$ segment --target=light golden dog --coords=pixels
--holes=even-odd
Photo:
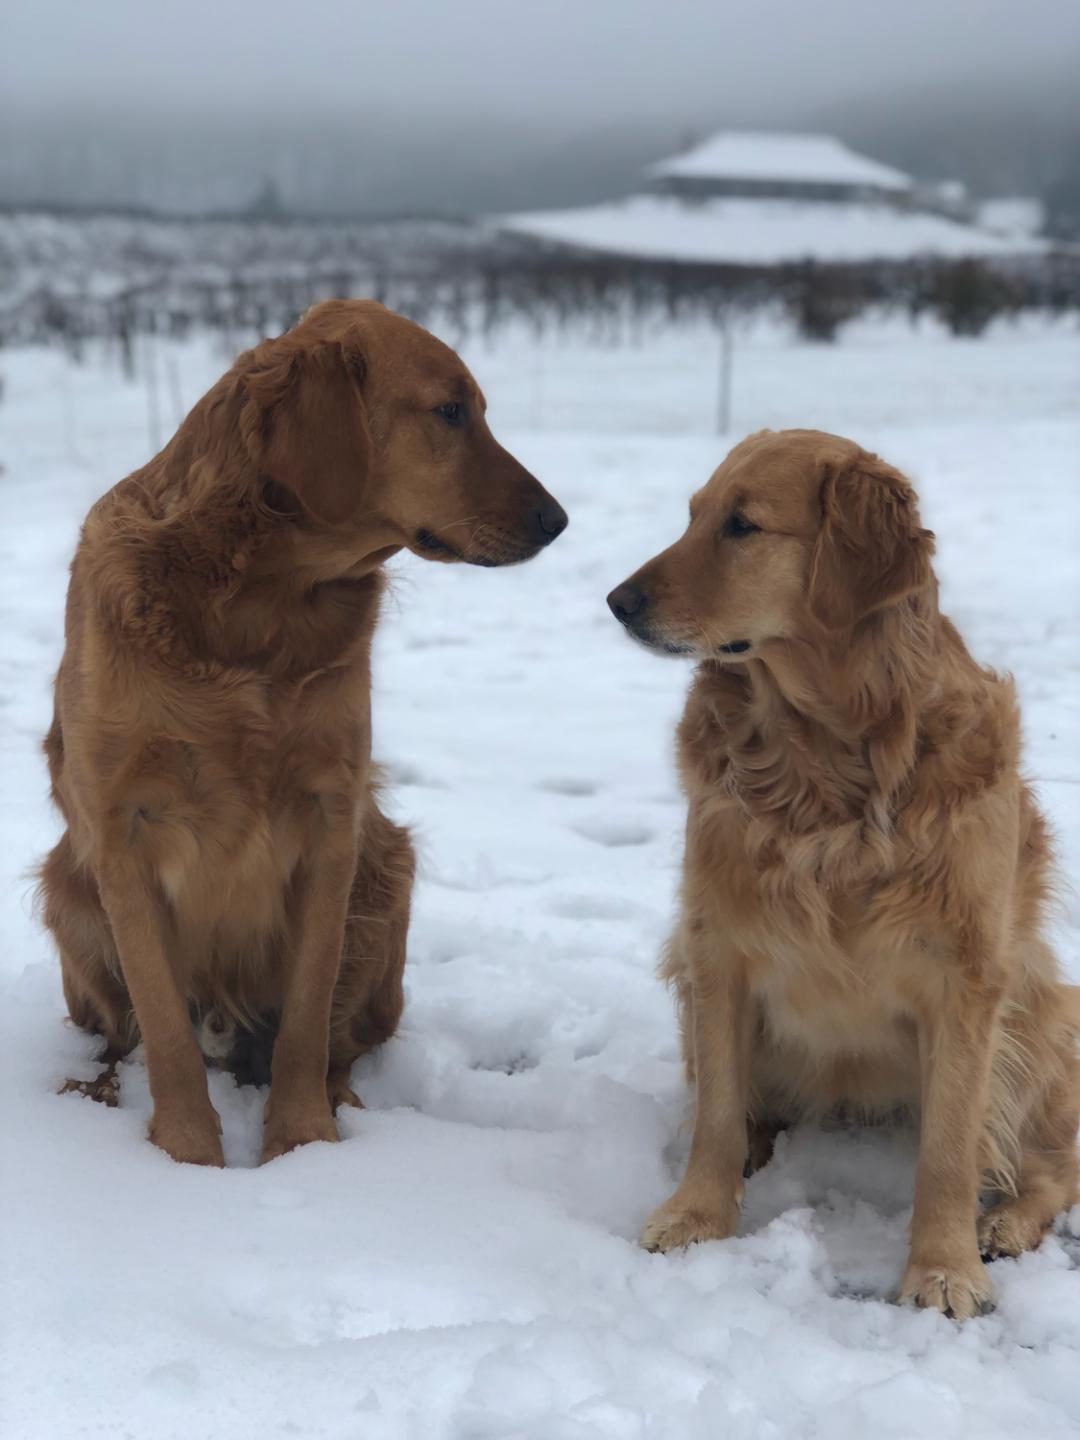
[[[211,1041],[240,1030],[274,1045],[262,1155],[265,1160],[311,1140],[338,1138],[331,1106],[355,1100],[347,1080],[354,1059],[393,1033],[400,1015],[413,860],[408,834],[379,811],[370,756],[370,648],[383,586],[381,564],[403,546],[430,559],[496,566],[529,559],[567,524],[563,509],[490,435],[479,388],[459,358],[430,334],[373,302],[336,302],[318,305],[290,332],[247,351],[195,407],[164,451],[101,498],[86,520],[72,568],[54,721],[46,742],[54,794],[68,827],[42,868],[43,909],[59,949],[67,1004],[74,1021],[106,1038],[108,1067],[100,1080],[75,1087],[115,1103],[115,1062],[142,1037],[154,1107],[150,1138],[175,1159],[220,1166],[222,1148],[191,1014]]]
[[[921,527],[914,492],[902,474],[848,440],[817,431],[757,433],[737,446],[693,499],[684,536],[611,593],[608,604],[627,630],[652,648],[699,660],[678,734],[678,761],[689,804],[680,918],[661,969],[677,995],[687,1073],[697,1101],[692,1146],[683,1182],[647,1222],[641,1243],[657,1251],[733,1234],[737,1224],[744,1172],[769,1158],[773,1134],[786,1123],[841,1107],[869,1116],[905,1107],[921,1116],[910,1255],[900,1296],[960,1318],[978,1313],[992,1294],[983,1259],[1033,1248],[1058,1212],[1075,1201],[1077,1177],[1076,992],[1065,985],[1042,931],[1052,876],[1047,827],[1019,770],[1019,719],[1012,683],[977,665],[938,606],[932,535]],[[995,1201],[980,1215],[981,1188]]]

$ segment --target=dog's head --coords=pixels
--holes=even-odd
[[[424,558],[496,567],[529,559],[560,534],[568,522],[565,512],[532,475],[497,442],[486,424],[484,396],[467,368],[452,350],[423,329],[373,301],[327,301],[312,308],[295,327],[277,340],[264,341],[238,363],[250,404],[245,420],[246,440],[261,473],[288,494],[318,527],[360,528],[390,548],[405,546]]]
[[[607,604],[632,636],[657,651],[739,663],[766,655],[771,641],[820,641],[828,634],[847,631],[869,615],[900,602],[932,582],[933,536],[920,526],[915,494],[902,474],[847,439],[814,431],[791,430],[753,434],[734,448],[690,503],[690,521],[683,536],[610,593]]]

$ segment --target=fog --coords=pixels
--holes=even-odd
[[[720,124],[826,125],[890,158],[941,175],[955,171],[982,188],[1016,186],[1039,169],[1060,170],[1077,133],[1076,75],[1080,72],[1080,7],[1065,0],[917,0],[889,9],[856,0],[781,0],[740,8],[697,0],[549,0],[529,6],[507,0],[411,0],[401,4],[315,0],[281,5],[203,0],[106,0],[82,7],[62,0],[5,0],[0,27],[0,102],[7,141],[0,151],[0,199],[136,202],[182,208],[237,204],[270,177],[290,206],[343,211],[449,210],[550,202],[618,192],[645,162]]]

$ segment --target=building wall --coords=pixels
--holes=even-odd
[[[716,198],[758,198],[826,201],[831,202],[883,202],[899,208],[906,208],[907,194],[868,185],[856,185],[807,181],[782,181],[743,179],[728,180],[710,177],[666,176],[655,180],[650,187],[654,193],[666,194],[689,200],[699,201]]]

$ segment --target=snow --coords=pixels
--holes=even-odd
[[[978,222],[987,229],[1004,235],[1026,237],[1039,235],[1043,230],[1046,218],[1044,203],[1036,196],[1000,196],[983,200],[978,207]]]
[[[688,203],[673,196],[643,194],[594,206],[502,216],[497,223],[502,231],[540,241],[614,255],[685,263],[751,266],[788,264],[811,260],[829,263],[856,263],[936,258],[1001,257],[1038,251],[1044,243],[1032,238],[1005,237],[928,212],[898,209],[886,204],[762,198],[716,198]]]
[[[863,186],[885,191],[904,192],[913,186],[909,175],[854,151],[834,136],[794,132],[736,130],[719,132],[689,149],[650,166],[648,173],[655,177],[671,178],[764,181],[809,184]]]
[[[211,1076],[230,1168],[219,1173],[174,1165],[143,1139],[150,1106],[143,1067],[125,1065],[118,1111],[53,1092],[66,1075],[92,1073],[93,1042],[65,1024],[56,963],[30,912],[28,870],[55,833],[40,748],[60,646],[65,567],[87,504],[148,453],[148,400],[93,345],[81,370],[46,350],[4,352],[0,434],[5,512],[0,579],[2,1085],[1,1427],[14,1440],[238,1440],[276,1436],[371,1440],[787,1440],[791,1437],[1065,1437],[1080,1434],[1080,1206],[1034,1254],[993,1265],[997,1312],[964,1325],[894,1305],[910,1211],[914,1140],[904,1131],[800,1130],[780,1139],[776,1161],[749,1183],[741,1236],[668,1257],[642,1253],[633,1242],[647,1212],[669,1192],[685,1156],[684,1095],[671,1005],[652,968],[672,913],[683,813],[671,765],[671,736],[689,674],[626,643],[603,605],[607,589],[682,529],[687,497],[735,438],[711,435],[717,342],[709,331],[681,330],[623,351],[519,334],[466,353],[489,396],[495,430],[550,486],[572,515],[569,532],[535,564],[502,573],[401,562],[376,653],[375,748],[390,770],[393,813],[414,825],[423,859],[410,940],[407,1007],[401,1034],[355,1071],[368,1110],[341,1114],[342,1144],[312,1146],[255,1169],[263,1095]],[[938,541],[945,604],[979,657],[1015,671],[1024,705],[1029,767],[1060,836],[1066,876],[1080,868],[1080,415],[1080,345],[1074,328],[995,328],[980,342],[949,341],[934,329],[860,324],[837,347],[811,348],[759,327],[737,341],[734,410],[739,434],[766,423],[824,425],[852,434],[913,474]],[[173,350],[188,404],[226,363],[217,346],[199,337]],[[1080,905],[1069,891],[1057,931],[1061,952],[1080,979]]]

